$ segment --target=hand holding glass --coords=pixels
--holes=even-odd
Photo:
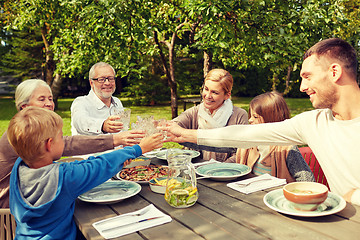
[[[129,130],[130,121],[131,109],[127,108],[113,107],[112,109],[111,107],[110,114],[113,115],[117,115],[121,118],[116,120],[117,121],[119,121],[123,123],[123,127],[122,131],[126,131]]]

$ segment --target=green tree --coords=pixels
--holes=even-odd
[[[54,57],[54,53],[52,47],[55,38],[61,37],[61,31],[65,26],[66,20],[69,18],[68,13],[65,8],[61,5],[61,1],[57,1],[53,0],[49,1],[33,0],[21,0],[19,1],[5,1],[2,6],[3,7],[3,11],[7,13],[7,21],[8,25],[6,29],[10,32],[15,31],[28,31],[29,29],[33,32],[35,36],[41,35],[43,46],[44,61],[42,62],[43,74],[44,80],[51,86],[55,100],[56,100],[60,90],[62,81],[61,72],[59,68],[57,68],[57,61]]]
[[[6,41],[6,46],[2,45],[1,48],[5,48],[0,65],[3,75],[12,75],[13,78],[20,80],[26,78],[42,78],[43,73],[42,70],[43,48],[42,40],[40,35],[35,34],[35,32],[30,30],[26,31],[13,31],[6,33],[12,35]]]
[[[272,88],[276,89],[280,82],[285,83],[284,93],[288,92],[291,86],[289,84],[291,72],[296,71],[301,63],[301,57],[307,48],[321,39],[336,36],[337,29],[343,29],[347,20],[343,13],[338,1],[321,0],[317,1],[300,1],[296,0],[286,1],[274,1],[270,0],[256,1],[216,0],[200,0],[194,1],[187,0],[186,4],[189,10],[189,15],[193,21],[201,20],[195,36],[196,47],[206,52],[212,52],[214,61],[220,62],[226,67],[235,67],[239,70],[255,68],[270,70],[269,80],[272,84]]]
[[[120,79],[124,83],[126,94],[137,99],[143,103],[153,103],[162,95],[167,98],[170,92],[173,117],[177,115],[177,98],[180,91],[198,91],[196,86],[201,85],[203,77],[212,66],[240,71],[244,78],[246,72],[259,74],[260,81],[267,77],[273,89],[280,88],[285,94],[290,88],[291,73],[297,70],[304,52],[307,48],[323,38],[342,36],[355,42],[359,37],[346,31],[346,27],[358,29],[350,20],[358,17],[346,8],[350,6],[358,10],[355,0],[318,0],[303,1],[295,0],[286,1],[188,0],[161,1],[125,0],[114,1],[108,0],[52,0],[48,1],[34,0],[22,0],[15,2],[6,0],[5,8],[9,15],[9,32],[16,30],[24,31],[29,29],[42,36],[45,59],[43,63],[45,79],[51,84],[56,98],[63,77],[75,78],[85,75],[91,65],[99,61],[104,61],[114,66]]]

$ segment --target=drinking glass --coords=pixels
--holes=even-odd
[[[132,129],[141,130],[145,131],[145,136],[149,136],[155,134],[155,133],[159,133],[161,132],[165,137],[165,132],[159,129],[156,128],[159,126],[165,126],[166,124],[166,119],[154,120],[154,117],[152,116],[143,117],[137,116],[137,120],[136,123],[132,123],[131,125]]]
[[[130,108],[116,107],[112,107],[110,111],[110,114],[113,115],[117,115],[121,118],[116,120],[117,121],[119,121],[123,123],[123,127],[122,131],[126,131],[129,130],[130,122],[131,109]]]

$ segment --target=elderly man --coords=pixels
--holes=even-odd
[[[115,71],[111,65],[103,62],[98,62],[92,66],[89,72],[89,80],[91,88],[89,95],[77,97],[73,102],[71,106],[71,127],[72,135],[95,135],[107,133],[116,133],[121,131],[123,124],[116,120],[120,116],[110,116],[110,109],[113,107],[124,107],[118,98],[112,96],[116,89],[115,78]]]
[[[360,163],[359,159],[360,151],[360,90],[357,81],[357,58],[355,49],[349,43],[337,38],[332,38],[318,42],[305,53],[300,75],[302,79],[300,90],[308,94],[312,103],[316,110],[305,112],[282,122],[251,125],[236,125],[223,128],[191,130],[181,128],[176,123],[164,129],[173,133],[172,138],[166,141],[190,142],[217,147],[225,146],[229,147],[248,148],[259,145],[285,145],[294,144],[298,145],[307,144],[314,152],[327,178],[331,191],[344,197],[348,201],[360,206]]]

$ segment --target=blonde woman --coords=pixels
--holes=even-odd
[[[231,93],[233,85],[233,78],[229,72],[223,69],[212,69],[207,75],[204,81],[201,94],[202,96],[202,103],[187,110],[173,120],[180,126],[187,129],[208,129],[224,127],[229,125],[248,124],[248,116],[246,111],[241,108],[233,106],[231,99]],[[205,160],[215,159],[215,160],[223,162],[230,158],[235,159],[235,153],[213,152],[202,150],[202,158]]]

